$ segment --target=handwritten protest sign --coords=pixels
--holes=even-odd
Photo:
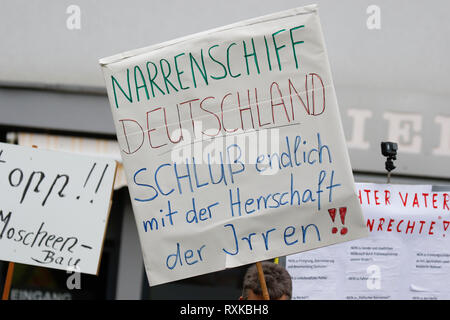
[[[367,234],[354,186],[329,66],[316,6],[308,6],[250,20],[157,45],[120,54],[99,60],[103,71],[127,178],[147,273],[150,285],[154,285],[362,237]],[[330,219],[328,209],[336,210],[336,218]]]
[[[431,185],[403,185],[357,184],[358,195],[363,209],[367,227],[369,231],[369,237],[293,255],[286,257],[286,266],[293,279],[293,299],[362,299],[366,300],[385,299],[450,299],[449,281],[450,269],[450,192],[434,192]]]
[[[0,260],[9,261],[56,269],[69,270],[91,274],[97,274],[107,223],[116,166],[116,161],[100,158],[90,157],[0,143]]]

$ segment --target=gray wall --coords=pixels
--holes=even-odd
[[[135,48],[142,47],[249,18],[312,3],[304,0],[290,0],[272,1],[250,0],[211,1],[205,0],[101,1],[79,0],[75,1],[57,0],[49,1],[3,0],[0,21],[1,54],[0,59],[0,81],[38,84],[82,86],[104,88],[103,79],[97,62],[99,58]],[[422,91],[431,94],[449,94],[446,76],[450,70],[448,37],[450,30],[450,23],[447,15],[450,8],[450,3],[445,0],[424,1],[390,0],[324,0],[318,2],[326,41],[337,87],[357,89],[364,88],[388,88],[393,91],[402,90],[411,92]],[[381,30],[369,30],[366,25],[367,17],[367,6],[377,4],[381,10]],[[75,4],[80,8],[81,20],[80,29],[70,30],[65,24],[72,14],[66,13],[67,7]]]

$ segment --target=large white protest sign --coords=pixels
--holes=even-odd
[[[111,196],[116,168],[116,161],[102,158],[90,157],[0,143],[0,259],[2,260],[64,270],[68,270],[97,275],[111,202]]]
[[[434,192],[430,185],[397,185],[357,184],[358,193],[363,209],[367,227],[370,233],[369,237],[293,255],[286,257],[286,266],[293,279],[293,299],[450,299],[450,289],[448,285],[450,278],[450,192]]]
[[[187,37],[101,59],[107,89],[127,178],[150,286],[362,237],[367,233],[356,194],[342,129],[329,65],[316,6],[308,6],[249,20]],[[331,219],[327,210],[334,210],[335,216]]]

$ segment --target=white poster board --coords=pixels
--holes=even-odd
[[[0,260],[64,270],[70,270],[90,274],[97,274],[108,219],[116,167],[116,161],[106,159],[0,143]]]
[[[327,247],[286,257],[286,267],[293,279],[293,299],[363,299],[367,300],[384,299],[450,299],[450,293],[450,220],[450,192],[434,192],[430,185],[401,185],[357,184],[358,192],[363,209],[367,227],[370,233],[369,237]]]
[[[253,19],[153,46],[127,52],[100,60],[103,71],[126,174],[149,283],[155,285],[362,237],[367,235],[355,190],[329,65],[316,6],[308,6]],[[331,220],[327,210],[333,208],[342,219],[340,224]]]

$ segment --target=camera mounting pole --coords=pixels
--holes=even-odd
[[[395,169],[396,168],[393,161],[396,160],[397,153],[398,147],[397,143],[391,142],[381,142],[381,151],[383,156],[387,157],[385,164],[385,168],[387,171],[387,181],[388,185],[390,183],[391,171]]]

